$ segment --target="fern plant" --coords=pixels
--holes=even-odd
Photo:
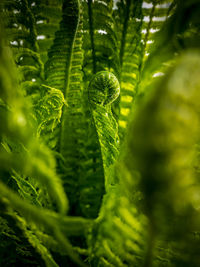
[[[0,209],[0,266],[111,266],[124,267],[128,266],[149,267],[163,266],[174,267],[200,266],[199,250],[200,246],[200,223],[199,142],[200,38],[200,0],[116,0],[3,0],[0,6],[1,21],[0,26]]]

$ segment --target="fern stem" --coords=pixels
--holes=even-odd
[[[89,22],[90,36],[92,49],[93,65],[93,74],[97,73],[96,72],[96,58],[95,51],[94,38],[94,34],[93,19],[92,4],[92,0],[88,0],[88,8]]]
[[[144,54],[146,50],[146,47],[150,31],[153,17],[154,15],[156,3],[154,2],[153,1],[153,6],[151,10],[149,21],[148,25],[147,30],[144,41],[143,56],[144,58]],[[143,60],[142,62],[144,62]]]
[[[128,24],[130,16],[130,12],[131,0],[127,0],[127,3],[125,13],[124,24],[123,29],[121,42],[120,53],[120,63],[122,68],[123,62],[123,58],[125,49],[126,39],[127,32],[128,28]]]
[[[142,50],[142,52],[140,56],[140,63],[138,67],[138,76],[137,83],[135,87],[136,93],[137,94],[139,86],[140,86],[142,75],[143,70],[144,66],[144,56],[146,51],[146,47],[149,36],[150,31],[153,17],[154,15],[156,4],[154,0],[150,15],[149,22],[147,27],[147,31],[145,36],[144,43]]]
[[[36,53],[37,52],[39,51],[39,47],[36,40],[37,34],[36,28],[35,26],[36,22],[35,24],[35,19],[29,7],[28,1],[27,0],[23,0],[22,3],[26,10],[27,15],[29,19],[30,35],[30,40],[33,47],[33,49]]]

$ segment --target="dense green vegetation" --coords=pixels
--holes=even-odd
[[[117,0],[3,0],[0,4],[0,266],[62,266],[123,267],[127,266],[150,267],[200,267],[200,78],[200,0]]]

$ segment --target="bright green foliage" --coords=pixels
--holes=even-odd
[[[81,266],[102,267],[106,266],[121,267],[135,266],[142,267],[200,267],[200,214],[199,151],[200,107],[200,48],[200,0],[194,0],[93,0],[2,0],[0,6],[0,213],[0,266]]]
[[[200,56],[199,52],[189,51],[177,60],[176,64],[162,80],[158,82],[156,89],[152,94],[145,99],[145,103],[139,109],[132,129],[133,135],[130,139],[131,150],[135,152],[128,164],[135,163],[141,174],[141,187],[144,193],[144,204],[146,213],[150,219],[152,230],[155,238],[158,233],[166,236],[170,235],[175,245],[174,252],[181,246],[181,253],[185,253],[190,260],[191,267],[200,264],[199,258],[191,257],[187,250],[192,248],[196,242],[194,237],[190,236],[192,231],[198,231],[199,227],[196,224],[196,217],[199,217],[199,173],[195,169],[194,162],[197,161],[196,156],[198,152],[199,134],[199,97],[200,81],[199,76],[200,66],[199,62]],[[183,258],[179,255],[176,260],[183,266],[187,266],[187,259]],[[163,222],[166,220],[171,220],[167,226]]]
[[[131,137],[131,144],[136,152],[137,156],[136,160],[143,179],[141,182],[145,192],[145,196],[148,200],[147,207],[148,212],[152,214],[155,205],[165,205],[170,208],[175,212],[187,208],[187,205],[191,204],[195,205],[195,199],[199,190],[197,178],[194,174],[195,170],[193,165],[196,155],[195,150],[198,150],[195,146],[199,140],[199,102],[198,104],[200,85],[200,80],[198,76],[200,69],[199,59],[200,53],[189,52],[177,60],[176,64],[166,77],[160,82],[159,82],[155,91],[148,100],[142,111],[137,111],[143,114],[148,114],[148,117],[137,115],[133,127],[134,138]],[[148,127],[149,117],[151,118],[151,127]],[[165,169],[162,175],[160,169]],[[173,179],[173,185],[169,182]],[[159,192],[154,189],[159,188]],[[147,156],[147,162],[144,162]],[[181,72],[181,79],[179,74]],[[171,122],[173,118],[173,125]],[[193,190],[197,191],[196,194]]]
[[[145,217],[143,214],[139,214],[135,208],[124,195],[122,197],[119,187],[109,192],[104,199],[102,209],[98,218],[95,223],[94,227],[89,240],[89,247],[91,251],[91,266],[143,266],[147,245],[147,230],[146,232],[147,222]]]

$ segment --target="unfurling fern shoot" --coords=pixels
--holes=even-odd
[[[112,165],[113,165],[118,155],[119,141],[118,132],[118,128],[117,123],[112,113],[111,109],[111,105],[115,99],[116,100],[120,93],[120,86],[118,81],[114,74],[110,72],[106,71],[101,71],[94,75],[89,85],[88,94],[92,116],[94,121],[95,127],[97,132],[102,155],[104,172],[105,178],[105,188],[107,192],[109,187],[115,184]]]
[[[34,107],[38,121],[39,125],[38,126],[38,137],[41,133],[41,132],[45,130],[45,132],[50,131],[52,132],[56,127],[60,121],[61,118],[63,105],[66,104],[65,101],[63,93],[58,89],[53,88],[43,85],[43,87],[46,87],[50,89],[46,95],[39,101],[37,103]]]

